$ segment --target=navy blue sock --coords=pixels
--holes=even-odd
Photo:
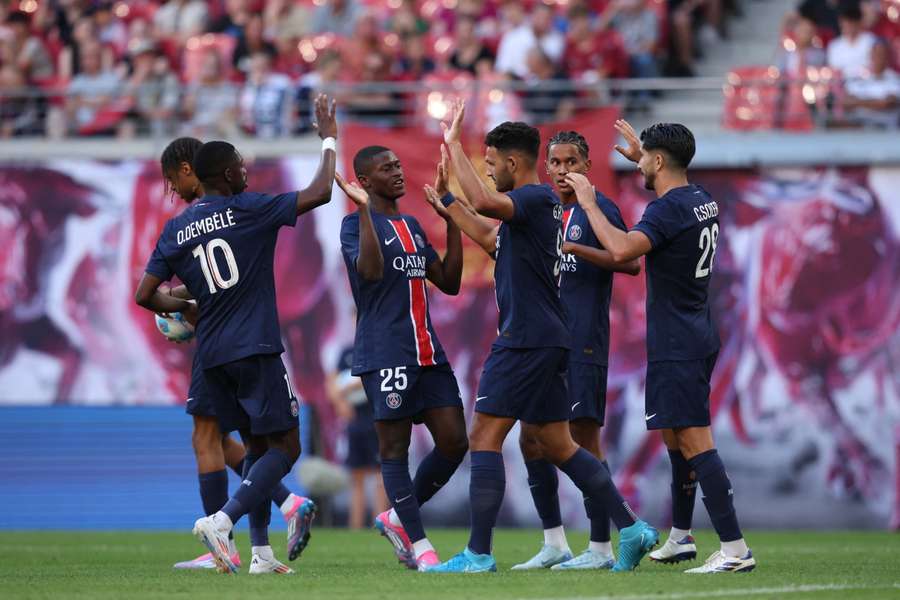
[[[204,512],[208,516],[218,512],[225,504],[228,500],[228,476],[225,470],[206,473],[202,473],[198,475],[200,494]]]
[[[435,493],[447,483],[458,467],[462,460],[451,460],[446,458],[434,448],[420,463],[413,480],[413,488],[419,507],[433,497]]]
[[[272,495],[272,501],[280,508],[281,506],[287,499],[291,493],[289,489],[285,485],[279,481],[273,490]]]
[[[234,495],[222,509],[234,523],[262,502],[269,503],[274,486],[290,471],[293,463],[285,453],[275,448],[271,448],[253,464],[244,480]]]
[[[471,455],[470,495],[471,529],[468,549],[478,554],[491,554],[493,529],[502,503],[505,490],[505,471],[502,454],[489,451],[473,451]]]
[[[610,542],[611,538],[610,518],[601,499],[584,496],[584,502],[586,513],[590,521],[590,541],[599,543]],[[608,474],[610,472],[607,461],[601,461]]]
[[[724,466],[716,450],[712,449],[695,456],[688,461],[695,472],[704,495],[703,499],[713,525],[722,542],[736,541],[743,538],[738,522],[733,503],[733,490]]]
[[[544,459],[539,459],[525,462],[528,475],[528,483],[533,500],[544,529],[552,529],[562,525],[558,492],[558,478],[556,466]]]
[[[271,507],[271,502],[263,502],[249,510],[248,514],[249,530],[251,546],[264,546],[269,545],[268,536],[268,526],[270,521]],[[250,471],[255,463],[259,460],[258,456],[247,453],[243,461],[243,472],[242,476],[244,480],[250,478]]]
[[[558,467],[566,473],[586,497],[598,499],[606,509],[608,515],[619,530],[634,524],[636,519],[631,509],[621,496],[612,479],[609,472],[597,458],[584,449],[579,447],[575,454],[568,460]]]
[[[412,543],[416,542],[426,537],[420,515],[419,504],[414,493],[412,481],[409,474],[408,457],[404,456],[403,458],[393,459],[381,459],[381,472],[386,493],[404,528]]]
[[[672,469],[672,482],[671,486],[672,502],[672,526],[678,529],[687,530],[692,529],[692,517],[695,505],[697,484],[695,475],[690,463],[684,457],[679,450],[668,450]]]

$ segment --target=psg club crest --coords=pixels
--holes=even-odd
[[[293,417],[297,417],[299,413],[299,406],[298,401],[295,399],[291,401],[290,406],[290,410]]]
[[[582,235],[582,228],[578,225],[574,225],[569,228],[569,239],[573,241],[579,240]]]
[[[420,234],[416,233],[414,236],[415,242],[418,248],[424,248],[425,244],[423,239]]]
[[[386,405],[392,409],[396,409],[400,407],[402,403],[402,398],[399,393],[394,392],[389,394],[386,398]]]

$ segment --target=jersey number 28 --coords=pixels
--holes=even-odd
[[[715,254],[717,246],[717,240],[719,232],[719,227],[717,223],[713,223],[711,226],[704,228],[701,232],[699,240],[699,247],[703,252],[697,264],[695,272],[695,278],[703,278],[709,275],[712,269]]]
[[[234,254],[229,244],[224,239],[216,238],[209,241],[204,249],[202,244],[196,246],[192,251],[192,255],[199,259],[201,268],[209,289],[210,294],[215,294],[217,289],[228,289],[239,282],[239,273]],[[228,279],[223,278],[216,254],[216,249],[220,250],[228,270],[229,275]]]

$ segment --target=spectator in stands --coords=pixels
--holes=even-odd
[[[332,88],[338,82],[342,67],[342,61],[340,53],[335,50],[327,50],[318,56],[314,71],[303,76],[300,81],[298,92],[298,116],[297,131],[302,132],[311,131],[314,118],[314,100],[320,93],[325,93],[339,101],[338,110],[341,110],[342,97],[338,96]]]
[[[425,34],[430,30],[429,22],[422,17],[417,6],[417,0],[403,0],[399,8],[391,15],[386,24],[386,30],[397,34],[401,36],[408,35],[420,35]]]
[[[284,52],[283,44],[296,43],[298,39],[308,35],[311,31],[311,22],[312,14],[309,8],[292,0],[270,0],[266,3],[263,13],[266,37],[274,41],[279,48],[280,52]]]
[[[223,33],[236,38],[240,37],[243,30],[250,18],[251,14],[249,6],[249,0],[226,0],[225,5],[225,13],[215,20],[210,27],[210,31],[214,33]]]
[[[558,64],[565,48],[565,38],[560,32],[554,29],[554,16],[553,7],[540,3],[536,5],[530,19],[526,19],[521,3],[517,1],[508,1],[503,6],[504,19],[515,26],[503,35],[498,48],[495,68],[502,73],[508,73],[523,79],[528,73],[528,56],[531,49],[538,46],[551,61]]]
[[[384,45],[384,36],[376,16],[372,13],[363,13],[357,21],[352,37],[342,45],[344,56],[344,66],[349,70],[349,79],[354,79],[364,77],[365,66],[364,63],[369,55],[380,55],[387,67],[386,75],[390,73],[391,62],[388,58],[386,49]]]
[[[670,16],[671,29],[670,42],[670,55],[666,68],[667,75],[682,77],[692,77],[694,73],[693,67],[695,58],[694,29],[695,23],[698,19],[697,14],[702,11],[705,0],[670,0],[668,4]]]
[[[149,134],[157,137],[169,134],[174,116],[179,102],[180,92],[179,81],[172,71],[168,61],[158,50],[153,42],[145,42],[131,48],[129,53],[132,61],[132,72],[124,87],[124,95],[132,98],[132,107],[127,118],[119,128],[119,134],[123,137],[131,137],[137,134],[145,135]]]
[[[806,78],[807,67],[823,67],[827,63],[825,50],[815,45],[816,29],[815,24],[809,19],[799,16],[795,21],[789,38],[785,38],[783,46],[776,61],[776,65],[782,75],[792,78]]]
[[[86,15],[79,17],[72,28],[71,42],[60,52],[58,72],[61,79],[70,79],[81,72],[82,67],[80,62],[80,58],[82,54],[81,49],[84,45],[100,45],[102,70],[112,70],[115,63],[115,53],[111,47],[100,44],[95,23],[92,17]]]
[[[478,65],[488,63],[488,68],[493,69],[494,55],[476,34],[476,21],[470,17],[457,18],[454,38],[455,48],[450,59],[450,65],[453,69],[471,72],[474,76],[478,69]]]
[[[413,81],[419,80],[435,70],[435,61],[428,55],[425,43],[425,36],[421,34],[409,34],[401,37],[402,43],[401,51],[395,64],[395,73],[398,79]]]
[[[312,29],[314,33],[332,33],[344,37],[351,37],[356,29],[357,23],[364,11],[357,0],[326,0],[324,4],[319,6],[313,16]]]
[[[375,52],[364,55],[359,75],[357,85],[350,93],[343,98],[343,105],[346,113],[354,119],[375,126],[388,127],[397,126],[402,109],[397,95],[383,88],[381,83],[389,80],[389,72],[390,66],[386,58],[383,54]]]
[[[250,16],[239,37],[233,53],[232,63],[236,70],[246,76],[250,70],[251,56],[264,51],[271,56],[277,56],[277,49],[272,43],[264,38],[264,24],[262,14],[255,13]]]
[[[81,72],[72,79],[67,90],[66,111],[69,125],[71,130],[76,131],[92,123],[100,110],[109,104],[119,91],[121,84],[120,78],[112,69],[104,69],[102,55],[103,49],[99,43],[95,41],[91,43],[82,43],[80,47],[80,58]]]
[[[858,77],[868,67],[872,48],[876,41],[875,35],[862,29],[862,15],[858,2],[848,2],[840,6],[839,13],[839,22],[841,35],[829,44],[827,50],[828,65],[837,70],[846,78]]]
[[[838,16],[839,4],[839,0],[802,0],[798,6],[795,12],[786,14],[784,30],[788,30],[792,28],[796,19],[803,18],[812,22],[817,29],[821,29],[828,34],[829,39],[837,35],[839,31],[839,21]]]
[[[271,138],[287,135],[291,130],[292,103],[293,87],[291,80],[287,76],[272,71],[272,54],[262,50],[254,53],[251,57],[248,78],[241,93],[239,102],[241,122],[245,132],[254,134],[258,137]]]
[[[12,65],[21,72],[27,82],[31,83],[49,79],[55,74],[52,60],[43,43],[38,37],[31,34],[30,27],[30,18],[28,14],[20,11],[13,11],[6,19],[6,34],[2,43],[2,53],[1,57],[3,65]]]
[[[40,118],[40,107],[37,99],[27,93],[27,82],[23,72],[11,64],[6,64],[0,70],[0,137],[5,138],[20,136],[39,135],[42,130]]]
[[[182,43],[190,37],[204,32],[207,24],[208,14],[207,2],[200,0],[169,0],[155,11],[153,19],[157,35],[162,38],[172,38]]]
[[[529,87],[522,93],[522,104],[524,109],[528,113],[533,124],[539,124],[571,118],[574,113],[575,105],[569,90],[560,89],[560,85],[566,82],[567,76],[540,47],[534,46],[528,51],[527,58],[528,73],[525,80]]]
[[[656,77],[658,73],[655,55],[659,34],[659,25],[655,13],[646,6],[646,0],[613,0],[601,18],[601,30],[611,26],[620,35],[629,59],[630,75],[637,78],[648,77]]]
[[[563,58],[563,67],[573,80],[589,83],[594,83],[606,78],[609,74],[610,68],[601,47],[601,35],[593,28],[590,11],[585,7],[580,5],[572,8],[568,13],[569,21],[569,26]]]
[[[858,76],[847,80],[846,85],[847,97],[843,100],[849,122],[866,127],[896,129],[900,120],[900,77],[890,66],[890,48],[884,41],[878,40],[871,49],[869,67]]]
[[[197,81],[189,86],[183,103],[186,120],[184,133],[201,139],[213,137],[229,137],[235,132],[236,100],[236,90],[224,79],[222,60],[217,50],[210,49],[204,53]]]
[[[111,2],[105,1],[97,4],[93,10],[93,17],[98,34],[98,40],[104,45],[113,48],[117,56],[121,56],[125,53],[128,40],[128,30],[123,20],[116,18],[113,12],[113,6]]]

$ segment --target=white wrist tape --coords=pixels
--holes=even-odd
[[[326,150],[331,150],[336,152],[336,139],[332,137],[329,137],[322,140],[322,150],[323,154]]]

